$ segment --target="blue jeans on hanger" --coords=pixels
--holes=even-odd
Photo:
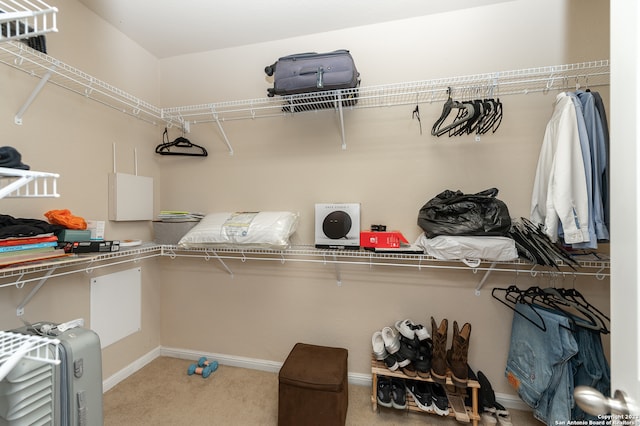
[[[576,327],[574,334],[576,340],[579,348],[578,353],[572,360],[572,365],[574,381],[574,386],[584,385],[589,386],[599,391],[604,395],[609,396],[611,391],[610,378],[610,367],[605,357],[601,339],[600,332],[580,327]],[[572,420],[596,420],[598,417],[587,414],[575,403],[572,412]]]
[[[518,303],[515,308],[516,312],[513,318],[510,346],[505,373],[510,383],[517,391],[521,399],[535,411],[533,416],[549,425],[564,423],[571,419],[573,403],[573,379],[569,361],[578,353],[578,346],[570,327],[570,322],[567,317],[539,307]],[[546,328],[546,332],[537,327],[534,323]]]

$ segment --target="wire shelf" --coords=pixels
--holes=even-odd
[[[12,0],[8,1],[0,0],[0,33],[0,41],[19,40],[52,32],[57,32],[57,8],[52,7],[40,0]]]
[[[4,268],[0,268],[0,279],[14,277],[18,277],[16,281],[12,283],[0,284],[0,288],[12,286],[16,286],[21,287],[27,283],[41,280],[41,273],[53,270],[56,272],[50,274],[46,277],[50,278],[77,273],[79,271],[91,272],[96,269],[134,261],[138,261],[149,258],[158,256],[160,252],[160,246],[150,243],[137,247],[127,247],[116,252],[94,253],[77,255],[44,261],[32,262],[26,263],[21,265]]]
[[[310,111],[373,108],[409,105],[446,100],[450,94],[459,100],[481,97],[497,97],[506,95],[574,89],[578,85],[582,87],[596,87],[609,84],[609,60],[602,60],[579,63],[433,79],[428,80],[292,95],[162,108],[153,105],[114,86],[21,43],[9,41],[0,45],[0,62],[40,79],[40,84],[51,83],[129,115],[153,124],[177,125],[183,127],[186,122],[193,123],[218,122],[281,116]],[[31,97],[16,115],[16,123],[21,124],[22,116],[41,88],[37,87]]]
[[[55,365],[60,363],[58,347],[60,340],[43,336],[29,335],[4,331],[0,331],[0,382],[4,379],[19,362],[24,358],[39,362]]]
[[[161,109],[116,87],[52,57],[31,48],[22,43],[14,42],[8,42],[0,45],[0,63],[4,64],[38,78],[43,82],[53,84],[139,119],[154,124],[164,119]],[[16,116],[16,121],[19,125],[21,117],[33,99],[30,99]],[[33,97],[38,94],[35,91]]]
[[[28,344],[30,349],[25,350],[24,358],[56,365],[60,363],[57,347],[59,340],[49,337],[45,337],[34,335],[28,335],[6,331],[0,331],[0,366],[11,356],[18,352]],[[53,345],[53,351],[51,345]]]
[[[175,121],[188,121],[192,123],[218,121],[238,120],[280,116],[295,113],[322,110],[377,108],[445,101],[450,94],[458,100],[486,97],[564,90],[575,90],[577,86],[586,88],[609,85],[610,68],[608,59],[589,62],[524,69],[444,78],[429,80],[293,95],[166,108],[162,110],[163,118]]]
[[[444,269],[482,271],[529,272],[533,274],[556,274],[596,276],[599,280],[609,276],[608,270],[610,266],[609,258],[594,258],[593,256],[575,259],[579,265],[579,270],[574,270],[561,260],[557,261],[559,268],[551,268],[538,266],[525,259],[520,258],[510,261],[482,261],[480,265],[471,267],[461,262],[453,260],[442,260],[426,254],[388,253],[363,250],[341,250],[319,249],[312,246],[295,246],[285,250],[249,249],[215,248],[196,248],[188,249],[164,245],[160,254],[171,258],[182,257],[189,257],[224,260],[239,260],[243,262],[250,260],[260,261],[299,262],[329,264],[340,264],[406,267],[421,269]]]
[[[42,172],[0,167],[0,199],[5,198],[29,198],[52,197],[60,197],[57,188],[57,180],[60,176],[55,173]]]

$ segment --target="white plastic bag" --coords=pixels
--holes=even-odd
[[[471,267],[478,267],[482,260],[489,261],[509,261],[517,259],[518,255],[514,240],[508,237],[492,236],[453,236],[443,235],[428,239],[424,233],[417,238],[416,245],[423,247],[427,254],[441,260],[460,260]]]

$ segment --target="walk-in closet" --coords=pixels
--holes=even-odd
[[[164,28],[153,10],[122,10],[107,0],[46,0],[51,10],[38,10],[49,27],[35,50],[17,37],[0,38],[0,120],[4,145],[16,148],[28,170],[0,170],[0,214],[46,221],[45,212],[65,210],[92,223],[104,223],[103,239],[122,243],[120,250],[0,268],[0,330],[11,331],[38,322],[66,323],[80,318],[100,335],[104,423],[159,421],[180,425],[180,411],[171,402],[189,405],[188,392],[196,390],[228,407],[225,397],[242,401],[234,410],[212,410],[203,417],[184,416],[192,424],[277,424],[278,372],[297,342],[348,350],[347,374],[350,398],[346,424],[420,424],[426,420],[419,404],[389,408],[375,398],[380,380],[407,379],[401,367],[390,373],[376,353],[374,334],[393,327],[399,338],[402,320],[439,338],[435,325],[448,320],[448,350],[463,328],[468,335],[464,355],[470,369],[467,416],[427,417],[443,424],[489,424],[477,407],[481,384],[489,381],[499,407],[513,412],[513,425],[568,424],[578,417],[569,384],[566,399],[548,397],[549,410],[540,408],[520,386],[516,346],[534,342],[553,347],[574,348],[584,362],[597,358],[605,378],[590,385],[607,393],[622,388],[637,399],[638,384],[627,378],[620,356],[629,323],[637,324],[636,256],[635,165],[635,143],[635,124],[621,134],[620,121],[633,122],[635,87],[632,59],[618,49],[631,38],[629,50],[637,51],[637,34],[625,22],[638,6],[619,0],[489,0],[404,13],[355,25],[329,25],[316,31],[287,32],[278,10],[291,4],[261,5],[234,15],[215,2],[199,2]],[[427,202],[447,190],[473,195],[494,188],[512,221],[517,256],[506,259],[444,260],[426,252],[419,214]],[[176,231],[169,220],[159,224],[161,212],[191,212],[198,217],[243,212],[288,212],[295,221],[284,247],[212,247],[160,242],[160,231],[187,233],[191,225]],[[287,99],[268,95],[274,80],[264,69],[286,54],[332,51],[348,49],[359,71],[360,86],[323,97],[296,94]],[[400,232],[414,251],[400,252],[322,248],[316,246],[318,204],[358,205],[359,230],[383,229]],[[561,166],[547,162],[560,97],[566,105],[588,109],[584,133],[603,140],[582,164],[576,155]],[[602,176],[588,194],[596,191],[601,203],[587,211],[565,206],[581,197],[563,179],[581,169],[583,184]],[[209,14],[217,44],[192,42],[181,33],[191,18]],[[528,227],[532,220],[544,224],[550,208],[572,212],[548,235]],[[267,387],[270,400],[246,391],[261,402],[244,411],[243,389],[255,382]],[[548,331],[569,315],[560,301],[582,316],[567,323],[561,337]],[[547,251],[541,238],[570,240],[563,254]],[[0,333],[0,372],[20,341],[4,352]],[[217,363],[202,374],[204,365],[186,370],[202,356]],[[599,219],[588,228],[572,228],[585,214]],[[264,21],[277,28],[254,36],[254,23]],[[524,313],[524,304],[544,303],[544,312]],[[235,30],[220,36],[221,19],[233,21]],[[138,391],[141,401],[134,418],[135,402],[119,405]],[[613,300],[628,304],[623,313],[612,310]],[[144,406],[145,391],[161,404]],[[138,15],[148,15],[143,26],[131,27]],[[191,150],[189,155],[166,155],[179,148]],[[547,199],[547,177],[557,183]],[[443,119],[453,107],[453,114],[455,125]],[[371,4],[372,14],[389,5]],[[117,199],[118,193],[135,193],[132,198]],[[20,26],[1,20],[2,29]],[[151,392],[166,385],[166,394]]]

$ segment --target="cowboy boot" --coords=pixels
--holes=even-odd
[[[448,321],[447,319],[443,319],[438,327],[433,317],[431,318],[433,349],[431,365],[431,369],[430,370],[432,379],[437,382],[443,384],[446,382],[447,365],[446,356]]]
[[[452,380],[457,387],[466,388],[468,380],[468,363],[467,365],[469,341],[471,330],[471,325],[466,322],[460,330],[456,321],[454,321],[453,328],[452,346],[447,352],[447,364],[451,371],[452,375]]]

